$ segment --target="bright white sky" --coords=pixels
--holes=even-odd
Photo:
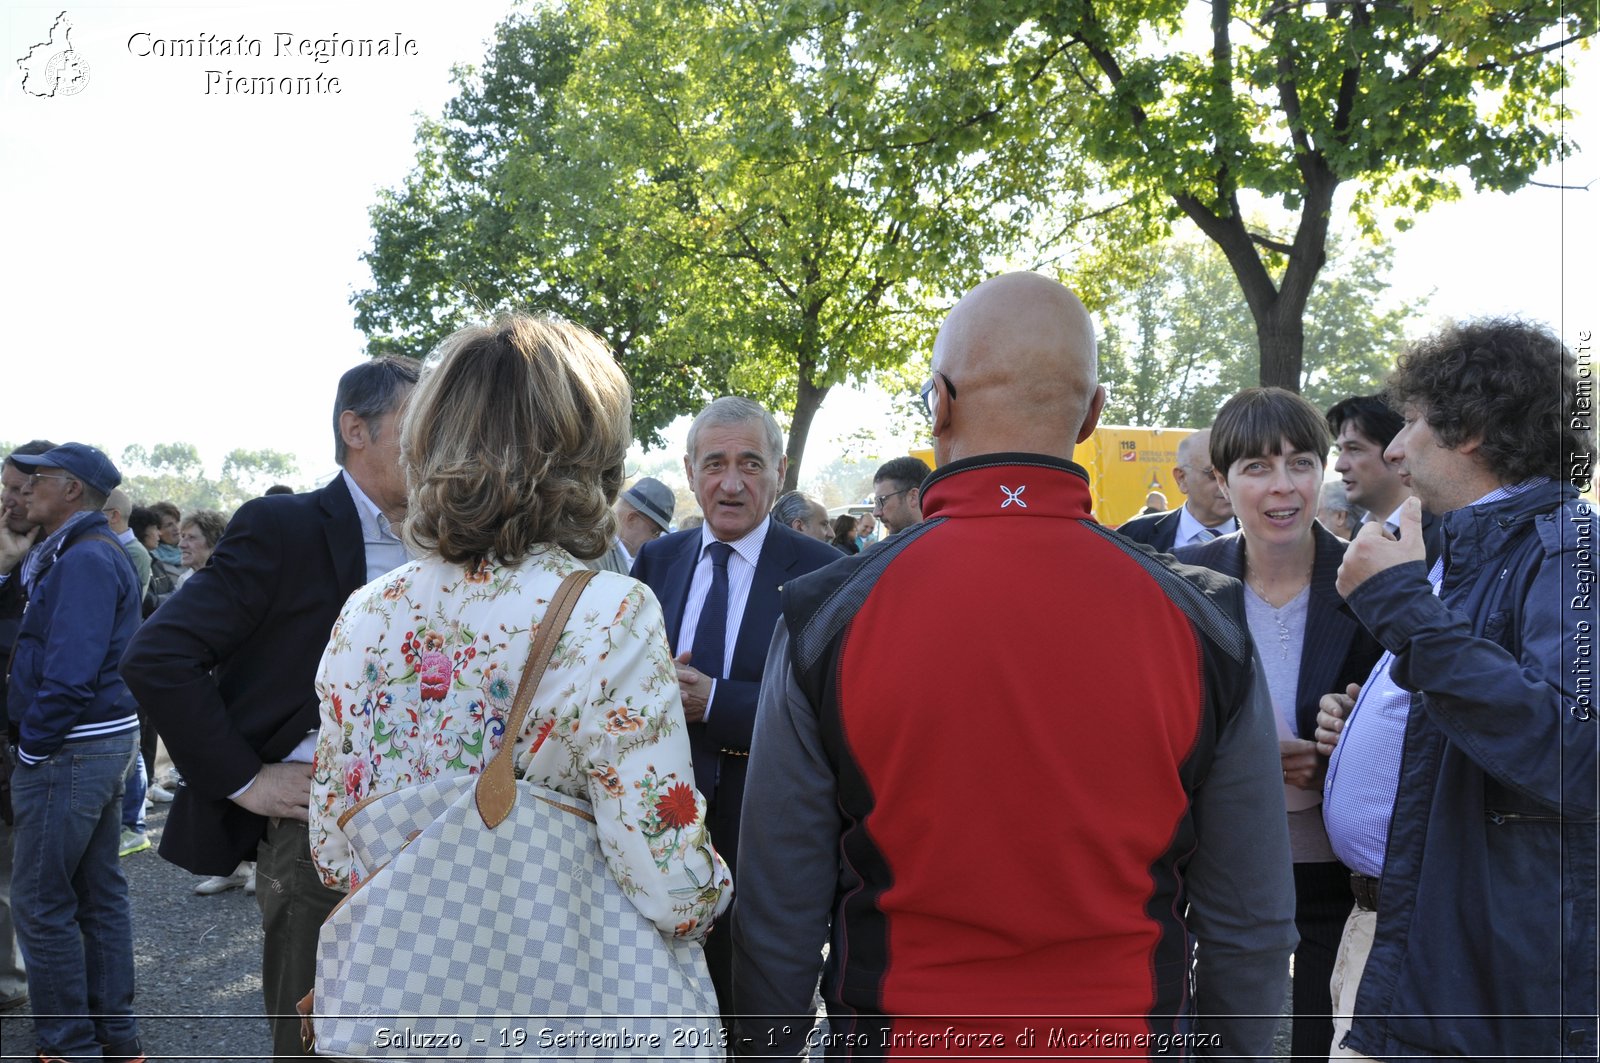
[[[450,93],[450,65],[479,62],[508,0],[366,4],[341,0],[313,6],[255,3],[87,3],[68,7],[73,46],[88,64],[89,84],[76,95],[42,99],[24,93],[16,60],[47,38],[61,6],[12,1],[3,10],[0,164],[8,251],[0,265],[6,335],[0,439],[76,439],[101,444],[115,457],[128,443],[193,442],[214,471],[232,447],[280,449],[297,455],[305,483],[332,473],[330,405],[338,376],[364,356],[348,297],[370,281],[358,256],[369,243],[367,211],[379,188],[397,184],[411,166],[416,113],[437,114]],[[1513,196],[1475,196],[1437,209],[1397,239],[1395,289],[1403,298],[1434,291],[1433,316],[1513,312],[1553,323],[1570,345],[1596,324],[1600,183],[1600,66],[1589,52],[1568,103],[1584,113],[1571,131],[1589,151],[1540,176],[1551,183],[1596,184],[1588,193],[1529,188]],[[882,398],[837,390],[813,430],[805,467],[813,471],[838,454],[845,436],[884,417]],[[304,38],[414,38],[415,57],[336,58],[325,64],[272,53],[278,33]],[[341,94],[283,97],[206,94],[208,68],[252,76],[331,75],[340,79]],[[130,54],[129,38],[141,32],[158,39],[245,36],[263,41],[263,56],[168,59]]]

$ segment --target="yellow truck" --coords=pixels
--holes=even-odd
[[[1170,509],[1183,504],[1172,475],[1179,443],[1196,430],[1187,428],[1147,428],[1126,426],[1100,425],[1090,438],[1075,449],[1074,460],[1088,471],[1094,500],[1093,515],[1104,525],[1115,527],[1139,514],[1150,491],[1159,490],[1165,495]],[[933,467],[935,463],[932,447],[913,448],[910,453]]]

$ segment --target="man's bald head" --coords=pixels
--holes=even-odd
[[[132,504],[128,494],[118,486],[106,495],[106,502],[102,509],[112,530],[119,534],[127,530],[129,517],[131,516]]]
[[[1037,273],[1017,272],[994,277],[977,286],[957,303],[935,340],[933,362],[937,406],[934,411],[935,445],[939,464],[975,454],[1015,451],[1047,454],[1070,459],[1075,446],[1094,429],[1105,393],[1097,386],[1094,325],[1079,299],[1066,287]]]
[[[1211,431],[1208,427],[1195,432],[1180,441],[1177,451],[1177,457],[1180,465],[1194,464],[1202,468],[1210,463],[1209,446]]]

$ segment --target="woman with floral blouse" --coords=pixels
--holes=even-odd
[[[622,483],[632,397],[627,382],[598,338],[559,319],[512,315],[453,335],[438,366],[416,387],[400,437],[410,505],[402,533],[417,559],[353,594],[334,627],[317,679],[322,715],[309,810],[312,854],[326,884],[347,891],[360,883],[338,817],[364,799],[442,776],[478,773],[498,749],[533,635],[562,579],[605,551],[615,531],[611,508]],[[666,934],[700,940],[731,900],[731,875],[708,838],[702,797],[695,789],[684,717],[659,603],[647,587],[628,577],[600,571],[583,592],[532,701],[521,735],[513,736],[518,776],[592,803],[602,853],[613,876],[644,915]]]

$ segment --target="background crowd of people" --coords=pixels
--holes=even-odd
[[[144,850],[146,800],[173,801],[159,854],[202,877],[196,893],[252,888],[262,913],[264,1005],[280,1060],[310,1052],[297,1008],[314,1017],[320,927],[336,905],[375,877],[344,832],[350,812],[386,792],[482,772],[508,742],[517,777],[583,802],[609,873],[662,938],[694,943],[722,1017],[721,1045],[737,1055],[1149,1055],[1154,1044],[1233,1056],[1268,1056],[1293,956],[1293,1057],[1592,1057],[1595,1045],[1595,725],[1592,712],[1593,510],[1580,496],[1595,451],[1575,357],[1546,328],[1512,320],[1453,325],[1402,353],[1383,394],[1352,396],[1324,412],[1280,388],[1245,389],[1178,448],[1174,480],[1184,500],[1111,529],[1092,516],[1087,474],[1072,459],[1101,414],[1093,325],[1074,293],[1037,274],[1004,274],[967,293],[939,332],[923,397],[938,466],[901,456],[877,469],[870,514],[838,516],[784,483],[784,436],[770,412],[742,397],[717,398],[693,420],[683,462],[700,518],[675,520],[673,491],[656,479],[625,480],[632,389],[600,340],[567,322],[515,313],[453,335],[426,376],[409,359],[379,358],[344,374],[332,409],[338,477],[310,493],[272,492],[228,516],[130,500],[114,463],[92,446],[33,441],[4,458],[0,649],[10,653],[7,812],[0,865],[0,1008],[31,1003],[41,1059],[140,1059],[127,892],[118,858]],[[516,734],[505,734],[522,667],[560,584],[595,568]],[[158,733],[179,775],[154,779]],[[819,977],[828,1025],[813,1030]]]

